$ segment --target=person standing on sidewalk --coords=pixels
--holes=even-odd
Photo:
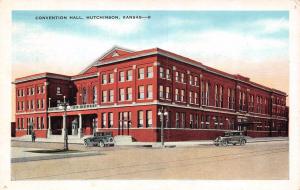
[[[36,139],[35,132],[33,130],[31,134],[32,140],[32,142],[35,142],[35,137]]]

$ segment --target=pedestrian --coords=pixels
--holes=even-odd
[[[32,142],[35,142],[35,137],[36,139],[35,132],[33,130],[31,135],[32,137]]]

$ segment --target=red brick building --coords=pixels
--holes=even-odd
[[[160,141],[160,130],[161,122],[158,112],[162,107],[167,114],[163,116],[164,135],[165,141],[211,139],[227,130],[243,130],[251,137],[274,136],[288,136],[288,109],[286,105],[286,93],[252,82],[249,78],[239,75],[232,75],[204,65],[197,61],[157,48],[134,52],[125,49],[114,47],[77,75],[71,76],[49,73],[44,73],[18,78],[14,82],[16,89],[16,136],[29,135],[33,129],[37,136],[46,138],[52,135],[61,135],[63,127],[67,127],[68,134],[81,138],[85,135],[90,135],[96,131],[111,131],[114,135],[131,135],[136,141]],[[65,99],[70,105],[65,118],[63,111],[57,106]]]

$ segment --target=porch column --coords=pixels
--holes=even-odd
[[[52,135],[51,124],[51,116],[48,116],[48,125],[47,138],[48,138]]]
[[[63,138],[65,135],[66,121],[66,115],[63,115],[63,121],[62,134],[61,132]]]
[[[83,137],[82,128],[82,115],[81,114],[77,115],[79,116],[79,126],[78,133],[78,137],[81,138]]]

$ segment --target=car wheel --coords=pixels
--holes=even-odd
[[[84,146],[87,147],[88,145],[86,138],[84,141]]]
[[[222,144],[224,146],[228,146],[228,141],[223,141]]]
[[[240,145],[245,145],[246,141],[245,140],[241,140]]]
[[[234,147],[236,144],[237,143],[233,143]]]
[[[105,145],[103,141],[100,141],[98,144],[99,147],[104,147],[104,145]]]

